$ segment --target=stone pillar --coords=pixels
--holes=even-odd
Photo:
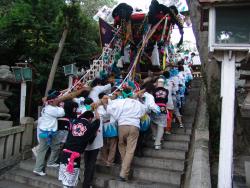
[[[9,109],[8,108],[5,104],[4,102],[8,97],[12,95],[12,94],[9,90],[9,83],[6,81],[2,79],[0,79],[0,119],[4,120],[8,120],[11,116],[9,113]]]
[[[25,117],[20,120],[21,126],[24,126],[25,128],[23,135],[22,144],[22,150],[24,155],[23,158],[25,159],[31,157],[31,153],[30,153],[32,146],[33,148],[34,131],[34,119],[30,117]]]

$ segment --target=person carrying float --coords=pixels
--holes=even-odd
[[[71,120],[71,124],[67,140],[64,146],[60,159],[60,165],[58,178],[62,183],[65,188],[70,187],[76,187],[78,182],[80,171],[81,155],[85,150],[86,146],[94,140],[98,129],[100,124],[99,115],[97,111],[95,111],[95,115],[92,111],[87,111],[75,119]],[[76,113],[73,110],[72,113]],[[95,116],[95,120],[93,120]]]

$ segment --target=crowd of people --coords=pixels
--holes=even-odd
[[[171,133],[173,120],[181,128],[185,127],[182,120],[182,109],[185,102],[185,96],[191,86],[192,75],[191,68],[182,61],[176,66],[174,66],[156,76],[152,74],[148,77],[137,82],[133,81],[124,82],[121,87],[119,80],[111,76],[105,80],[97,79],[93,80],[90,87],[83,87],[64,96],[58,90],[50,90],[47,97],[43,98],[44,106],[41,113],[41,117],[38,120],[37,136],[39,145],[33,150],[36,155],[36,161],[33,173],[42,176],[46,176],[45,168],[59,167],[59,173],[58,178],[62,183],[64,187],[76,187],[79,179],[81,160],[84,160],[84,173],[83,188],[89,188],[92,186],[96,162],[100,162],[102,165],[111,166],[120,161],[121,168],[118,180],[127,182],[134,155],[143,156],[143,150],[144,142],[148,139],[154,140],[154,150],[161,150],[164,137]],[[49,147],[50,149],[50,154],[46,163]]]

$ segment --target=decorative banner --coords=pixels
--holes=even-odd
[[[99,18],[99,25],[100,39],[102,48],[105,47],[105,44],[109,44],[113,38],[115,33],[114,32],[114,28],[109,24],[103,20],[104,19]]]

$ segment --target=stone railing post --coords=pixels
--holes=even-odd
[[[33,147],[34,125],[34,119],[30,117],[24,117],[20,120],[21,126],[24,126],[25,128],[22,139],[22,144],[23,158],[25,158],[30,157],[26,155],[30,153],[32,152],[30,152],[32,147]]]

